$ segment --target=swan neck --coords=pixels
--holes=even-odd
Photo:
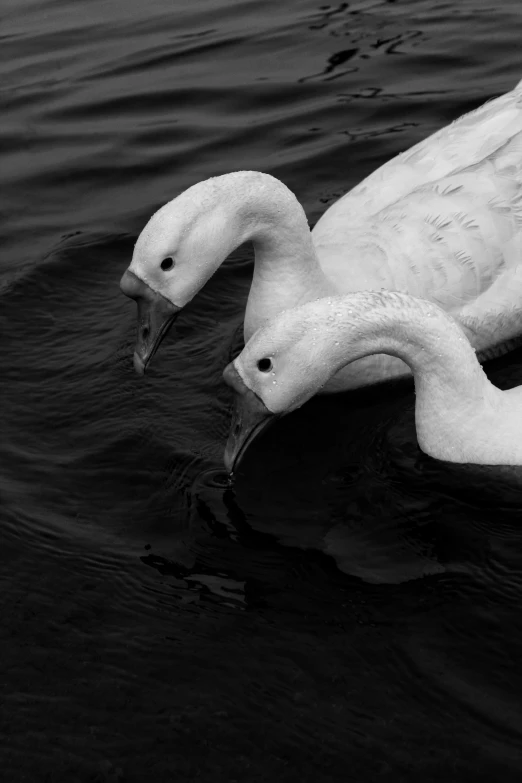
[[[491,459],[489,442],[498,437],[498,427],[505,405],[504,394],[489,382],[471,346],[458,325],[450,316],[431,303],[396,293],[364,293],[334,298],[316,304],[308,314],[317,324],[306,344],[307,367],[318,368],[317,382],[324,383],[348,364],[369,355],[386,354],[400,358],[412,369],[416,393],[415,414],[417,437],[420,448],[430,456],[455,462],[466,462]]]
[[[433,304],[397,293],[373,294],[364,293],[341,299],[331,307],[330,318],[342,325],[337,331],[338,339],[324,333],[323,351],[333,344],[330,368],[335,373],[348,363],[371,354],[388,354],[402,359],[413,371],[416,395],[415,414],[417,437],[420,448],[430,456],[455,462],[465,462],[490,459],[488,442],[498,438],[498,427],[505,404],[503,393],[489,382],[470,344],[457,324],[452,318]]]
[[[302,304],[307,301],[333,293],[332,285],[326,278],[320,267],[305,212],[294,194],[282,183],[269,175],[245,172],[247,188],[241,189],[237,212],[240,222],[241,243],[250,239],[253,245],[255,257],[254,273],[245,315],[245,339],[248,340],[255,330],[282,310]]]
[[[238,191],[239,201],[237,207],[245,237],[251,240],[260,259],[267,263],[277,254],[297,258],[304,252],[303,262],[316,259],[315,252],[305,212],[294,194],[281,182],[272,176],[255,172],[244,172],[247,187]]]
[[[343,323],[342,339],[334,340],[335,352],[333,363],[336,371],[358,358],[373,354],[388,354],[402,359],[413,372],[418,402],[423,402],[426,397],[433,401],[437,395],[440,405],[465,399],[472,403],[479,403],[490,384],[477,360],[475,352],[456,322],[442,310],[431,303],[394,293],[362,294],[346,298],[343,304],[344,312],[339,321]]]

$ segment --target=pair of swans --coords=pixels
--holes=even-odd
[[[522,81],[515,89],[457,120],[386,164],[331,206],[310,233],[303,209],[288,188],[271,176],[255,172],[236,172],[195,184],[153,215],[138,238],[130,266],[122,278],[121,290],[138,303],[138,332],[134,359],[136,370],[143,372],[174,319],[236,247],[251,239],[255,253],[255,268],[244,319],[245,350],[225,376],[239,391],[240,409],[227,451],[227,466],[232,467],[259,426],[259,416],[295,408],[314,393],[329,393],[363,386],[414,371],[417,389],[416,423],[421,448],[440,458],[455,461],[522,464],[522,449],[516,449],[512,408],[516,395],[489,387],[473,349],[483,357],[501,354],[522,331]],[[505,416],[505,439],[488,437]],[[365,328],[370,321],[381,338],[370,339]],[[437,357],[441,361],[419,363],[419,355]],[[284,368],[301,368],[302,372],[291,379]],[[477,440],[474,434],[479,426],[489,435]],[[321,382],[308,386],[319,367]],[[387,332],[391,325],[395,338],[390,343]],[[287,341],[290,325],[296,341]],[[437,341],[426,325],[437,328]],[[445,329],[454,338],[442,340]],[[448,430],[457,444],[448,444]],[[306,328],[306,318],[317,319]]]

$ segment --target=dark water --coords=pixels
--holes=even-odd
[[[231,399],[220,372],[241,344],[237,337],[253,266],[248,249],[235,254],[186,310],[144,380],[134,375],[131,359],[135,312],[117,288],[137,234],[154,209],[199,179],[241,168],[265,170],[283,179],[299,196],[313,225],[329,203],[387,159],[520,80],[520,1],[367,0],[323,6],[305,2],[219,2],[8,0],[2,6],[0,165],[3,249],[0,258],[2,374],[0,385],[1,610],[1,778],[11,781],[203,781],[210,783],[250,781],[518,781],[522,773],[522,475],[519,470],[455,467],[434,463],[417,450],[413,425],[413,393],[409,382],[311,402],[275,427],[252,448],[232,486],[221,469]],[[522,351],[489,364],[488,373],[503,389],[522,383]]]

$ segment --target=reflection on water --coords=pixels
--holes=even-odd
[[[314,780],[346,779],[347,765],[356,780],[518,780],[521,766],[520,604],[522,596],[521,471],[453,466],[434,462],[419,452],[414,433],[412,385],[407,381],[313,401],[272,428],[250,449],[232,483],[224,473],[222,459],[232,400],[220,372],[241,347],[241,321],[252,272],[250,248],[240,248],[177,319],[175,340],[166,340],[145,379],[133,372],[134,309],[119,292],[118,281],[131,256],[134,238],[155,208],[199,179],[243,167],[279,175],[297,194],[313,224],[328,204],[386,159],[519,80],[520,12],[515,0],[498,3],[494,12],[474,0],[449,7],[424,0],[364,0],[334,5],[264,3],[134,4],[96,0],[83,8],[63,0],[8,2],[0,67],[6,112],[0,131],[4,249],[0,263],[2,359],[0,464],[3,665],[1,757],[10,781]],[[503,389],[522,383],[520,350],[488,364],[488,375]]]

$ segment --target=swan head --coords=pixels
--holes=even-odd
[[[335,370],[324,356],[308,317],[302,318],[311,309],[306,305],[302,307],[283,312],[257,331],[248,342],[239,356],[225,368],[223,375],[225,381],[235,392],[234,408],[230,432],[225,451],[225,467],[231,473],[238,466],[248,447],[256,437],[278,418],[300,407],[323,387]]]
[[[211,179],[193,186],[157,211],[150,219],[137,239],[131,263],[121,279],[120,287],[123,293],[137,302],[138,309],[137,337],[133,362],[138,372],[143,372],[181,309],[192,299],[241,239],[241,226],[235,224],[229,203],[221,198],[220,190]]]

